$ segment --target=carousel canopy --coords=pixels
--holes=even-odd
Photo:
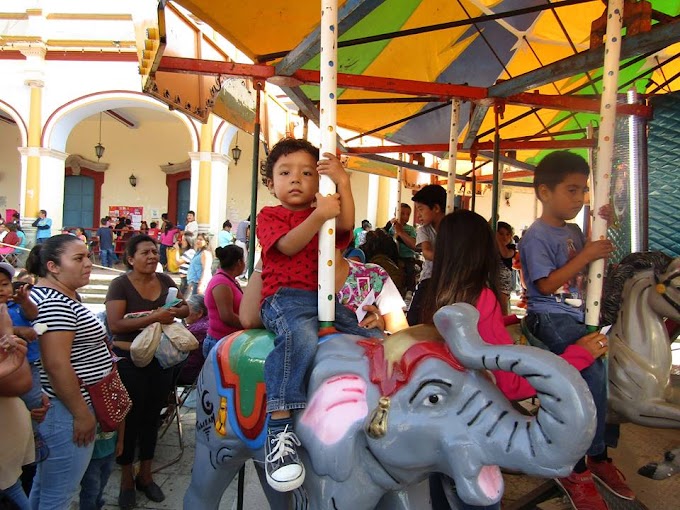
[[[566,147],[586,145],[586,126],[597,121],[601,88],[604,24],[596,22],[605,12],[606,4],[600,0],[349,0],[339,1],[338,100],[338,124],[364,134],[369,134],[429,152],[447,152],[452,98],[462,99],[460,149],[489,150],[494,135],[496,103],[504,151],[517,151],[516,159],[532,163],[549,142]],[[266,78],[280,85],[305,115],[314,120],[318,117],[319,24],[320,0],[269,0],[265,2],[215,2],[211,0],[175,0],[180,5],[217,30],[256,63],[249,69],[239,68],[240,74]],[[626,102],[625,94],[632,89],[643,97],[680,89],[680,2],[676,0],[626,1],[624,20],[626,35],[623,40],[619,80],[620,102]],[[649,117],[651,111],[643,104],[618,111]],[[186,73],[196,68],[174,64]]]

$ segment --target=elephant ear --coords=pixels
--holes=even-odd
[[[361,429],[368,412],[367,395],[367,383],[361,376],[351,373],[337,374],[320,381],[313,393],[305,410],[301,415],[297,424],[296,430],[311,459],[315,473],[320,476],[329,476],[338,482],[345,481],[350,475],[356,461],[358,439],[357,434]]]

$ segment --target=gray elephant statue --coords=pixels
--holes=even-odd
[[[552,477],[569,475],[575,462],[584,454],[593,439],[595,410],[592,398],[580,374],[556,355],[531,347],[487,345],[477,332],[478,311],[468,304],[458,304],[441,308],[435,315],[435,326],[417,326],[396,334],[383,341],[338,334],[321,338],[308,386],[308,407],[296,416],[296,431],[302,443],[307,475],[303,488],[287,494],[275,494],[262,483],[273,509],[373,510],[387,493],[403,492],[425,480],[434,471],[454,479],[459,496],[468,504],[489,505],[499,501],[504,491],[500,466],[538,476]],[[264,361],[274,342],[265,331],[244,331],[222,339],[212,351],[199,377],[195,457],[191,483],[184,497],[184,510],[217,509],[224,491],[248,457],[261,464],[267,421],[262,373]],[[485,369],[512,371],[528,379],[537,391],[542,404],[535,418],[516,411],[486,374]]]
[[[642,252],[628,255],[609,273],[604,291],[603,310],[603,323],[614,324],[608,334],[609,344],[609,407],[608,420],[612,422],[632,422],[640,425],[661,428],[680,428],[680,391],[673,388],[670,380],[672,364],[671,340],[663,318],[680,321],[680,258],[673,259],[660,252]]]

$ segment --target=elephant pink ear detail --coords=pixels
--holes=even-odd
[[[301,417],[301,423],[313,431],[319,441],[326,445],[331,445],[336,443],[346,436],[354,423],[365,418],[368,412],[366,396],[366,382],[359,376],[353,374],[335,375],[324,381],[315,392]]]

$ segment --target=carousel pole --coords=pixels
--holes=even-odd
[[[477,154],[474,150],[470,154],[471,163],[473,168],[471,178],[471,189],[470,210],[475,213],[476,201],[476,194],[477,174],[477,170],[474,169],[476,161]]]
[[[337,0],[321,0],[321,18],[320,115],[320,129],[321,133],[320,148],[320,154],[327,153],[336,154],[337,72]],[[318,310],[320,326],[325,327],[332,325],[335,318],[335,292],[334,288],[335,278],[335,218],[325,222],[319,232],[318,283]],[[320,176],[319,192],[325,196],[336,193],[336,186],[329,176]]]
[[[499,200],[501,178],[500,157],[500,144],[499,121],[500,116],[504,110],[504,105],[500,104],[494,104],[495,122],[495,128],[493,152],[493,175],[491,217],[491,225],[493,232],[496,232],[497,224],[498,220]]]
[[[451,105],[451,116],[450,137],[449,150],[448,171],[446,213],[450,213],[454,211],[455,198],[456,194],[456,168],[458,145],[459,128],[460,120],[460,99],[453,99]]]
[[[591,183],[592,192],[591,209],[592,224],[590,237],[591,241],[603,240],[607,238],[607,221],[598,214],[600,208],[609,203],[610,187],[610,176],[613,166],[613,157],[620,50],[624,0],[608,0],[607,21],[600,115],[600,122],[596,152],[596,165]],[[589,269],[586,302],[586,323],[591,331],[597,330],[599,325],[605,263],[604,258],[591,262]]]
[[[248,278],[252,274],[254,266],[255,252],[255,238],[257,210],[258,183],[259,181],[259,164],[260,132],[261,127],[260,120],[260,113],[261,91],[263,86],[262,82],[255,81],[254,85],[256,92],[256,107],[253,140],[252,180],[251,187],[250,233],[248,247],[247,270]]]
[[[403,171],[403,167],[399,166],[397,169],[397,197],[395,209],[395,215],[394,217],[398,220],[400,216],[402,197],[402,185]],[[402,160],[404,155],[400,153],[400,160]],[[397,237],[395,232],[395,238]]]

